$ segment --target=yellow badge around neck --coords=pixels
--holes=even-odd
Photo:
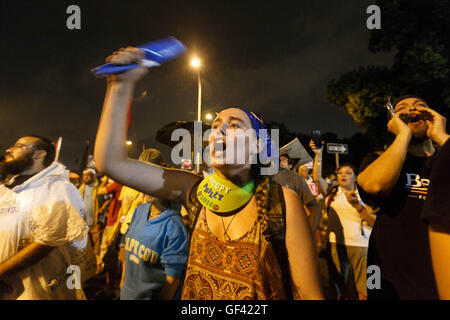
[[[244,186],[240,187],[228,180],[221,177],[216,173],[215,173],[202,180],[197,189],[197,195],[198,199],[202,205],[214,212],[222,213],[234,211],[247,203],[253,195],[255,186],[253,181],[247,182]]]

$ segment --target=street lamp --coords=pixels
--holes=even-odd
[[[200,66],[201,64],[199,59],[198,58],[194,58],[191,60],[191,64],[193,68],[197,70],[198,82],[198,110],[197,121],[201,121],[201,85],[200,70]]]
[[[191,60],[191,64],[193,68],[197,70],[198,84],[198,108],[197,121],[201,123],[201,86],[200,69],[201,61],[196,57]],[[197,161],[196,162],[196,172],[200,174],[200,164],[201,152],[197,152],[196,157]]]
[[[196,68],[198,68],[200,65],[200,60],[197,58],[193,58],[191,61],[192,66]]]
[[[132,145],[132,141],[131,140],[127,140],[126,143],[128,145]]]
[[[205,116],[206,120],[212,120],[213,117],[211,113],[207,113]]]

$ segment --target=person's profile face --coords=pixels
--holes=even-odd
[[[288,158],[284,156],[280,156],[280,167],[286,169],[290,169],[289,160]]]
[[[8,174],[19,174],[28,169],[32,167],[35,161],[36,150],[33,143],[37,140],[32,137],[22,137],[12,146],[6,150],[4,159],[3,164],[3,170]]]
[[[34,146],[35,139],[31,137],[23,137],[18,140],[17,140],[15,144],[6,150],[5,161],[11,161],[34,152],[35,151]]]

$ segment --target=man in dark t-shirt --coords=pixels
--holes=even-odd
[[[450,258],[450,162],[450,139],[447,140],[435,160],[431,174],[431,182],[422,213],[422,218],[428,225],[428,229],[433,269],[440,298],[446,300],[450,300],[450,276],[449,272]]]
[[[283,186],[285,186],[295,191],[299,196],[300,200],[303,205],[308,216],[309,221],[312,231],[315,232],[318,226],[321,219],[322,215],[320,207],[310,190],[308,185],[302,176],[292,171],[295,163],[287,154],[281,154],[280,157],[280,168],[278,172],[273,176],[273,180]]]
[[[442,147],[449,135],[445,132],[445,118],[430,108],[422,98],[415,96],[405,96],[398,99],[394,106],[395,116],[388,122],[388,130],[397,136],[394,141],[385,152],[368,156],[363,160],[358,178],[358,186],[362,200],[372,206],[379,206],[380,210],[371,234],[368,255],[368,267],[378,266],[382,285],[368,286],[368,299],[438,299],[431,261],[427,227],[421,218],[422,208],[426,198],[436,151],[433,143]],[[368,274],[368,281],[372,274]]]
[[[293,190],[298,194],[301,201],[308,215],[310,225],[313,232],[317,229],[320,220],[322,215],[321,210],[319,205],[312,194],[307,184],[304,180],[303,177],[288,169],[280,168],[280,170],[274,175],[273,180],[283,186],[285,186]]]

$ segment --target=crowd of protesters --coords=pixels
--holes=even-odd
[[[128,158],[125,144],[127,128],[126,117],[134,86],[148,71],[144,66],[108,78],[108,86],[94,151],[95,167],[88,167],[79,176],[55,160],[55,146],[46,138],[33,135],[22,137],[7,150],[1,163],[0,210],[0,299],[227,299],[328,299],[351,300],[380,299],[450,299],[450,281],[446,267],[450,263],[449,144],[445,118],[432,109],[422,97],[402,96],[394,104],[395,114],[386,127],[396,138],[384,151],[367,155],[358,169],[351,163],[343,163],[325,179],[322,172],[323,144],[320,148],[311,139],[310,152],[315,155],[313,163],[301,163],[273,149],[270,137],[261,135],[261,129],[267,129],[261,117],[243,108],[234,107],[222,110],[213,122],[209,139],[211,166],[209,176],[171,167],[156,149],[145,149],[137,160]],[[107,61],[119,64],[139,62],[143,53],[135,48],[127,48],[113,54]],[[259,159],[261,154],[273,157],[280,168],[275,175],[260,174],[269,165]],[[233,148],[234,154],[245,155],[243,164],[224,162],[224,155]],[[243,144],[231,144],[248,128],[257,133]],[[368,271],[368,266],[375,266],[373,277]]]

